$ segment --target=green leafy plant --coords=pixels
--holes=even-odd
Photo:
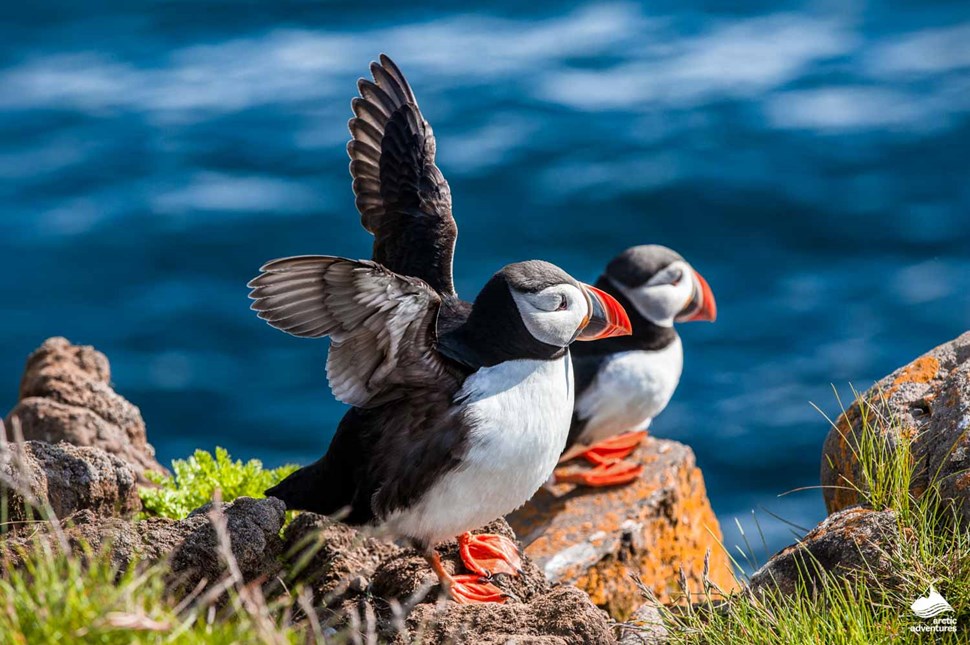
[[[297,469],[297,465],[287,465],[273,469],[265,469],[259,460],[253,459],[247,462],[232,459],[224,448],[216,447],[215,455],[203,450],[196,450],[192,456],[184,460],[172,460],[172,476],[149,472],[145,475],[154,483],[158,484],[158,488],[142,487],[139,492],[144,508],[143,516],[157,516],[181,519],[197,508],[212,500],[216,490],[220,491],[222,501],[228,502],[240,497],[262,498],[266,489],[272,487]]]

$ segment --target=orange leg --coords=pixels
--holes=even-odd
[[[614,436],[597,443],[578,455],[597,466],[614,462],[630,455],[647,436],[647,431],[634,431]]]
[[[506,595],[497,587],[491,583],[481,582],[481,576],[473,574],[455,575],[449,574],[444,568],[437,552],[433,551],[426,556],[434,572],[451,599],[460,604],[466,604],[492,602],[505,603]]]
[[[500,535],[486,534],[473,535],[467,532],[458,537],[461,557],[465,566],[470,570],[484,577],[490,577],[495,574],[520,575],[522,568],[522,562],[516,545],[509,539]]]
[[[555,482],[560,483],[572,483],[592,487],[604,487],[631,483],[640,477],[644,469],[643,465],[621,460],[600,464],[589,470],[577,472],[566,472],[559,470],[555,472]]]

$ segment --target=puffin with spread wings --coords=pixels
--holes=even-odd
[[[503,602],[504,594],[487,579],[494,573],[518,574],[521,563],[515,544],[502,536],[467,533],[521,506],[549,478],[566,444],[575,397],[569,344],[631,333],[630,319],[615,298],[596,288],[579,283],[560,268],[538,260],[506,265],[487,282],[472,304],[459,299],[453,286],[452,261],[457,230],[452,214],[450,188],[435,163],[435,139],[402,72],[386,55],[370,66],[374,81],[360,79],[348,147],[356,202],[364,228],[374,235],[373,261],[326,256],[303,256],[270,261],[250,283],[253,310],[273,327],[299,337],[331,337],[326,373],[335,398],[354,407],[345,414],[325,455],[266,492],[295,509],[331,514],[344,510],[348,524],[373,524],[392,535],[408,538],[423,551],[444,589],[457,602]],[[445,570],[433,545],[458,535],[462,560],[472,574],[452,575]]]

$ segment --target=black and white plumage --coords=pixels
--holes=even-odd
[[[442,515],[457,517],[464,511],[487,515],[483,524],[524,502],[545,481],[565,443],[573,400],[572,373],[568,345],[582,329],[590,311],[584,288],[560,269],[544,262],[533,261],[510,265],[492,277],[459,325],[450,320],[451,331],[440,334],[443,297],[422,281],[393,273],[375,263],[327,256],[305,256],[269,262],[251,283],[254,310],[271,325],[299,337],[332,337],[326,372],[335,397],[355,407],[341,423],[328,453],[321,462],[294,475],[269,492],[287,502],[289,507],[331,514],[349,505],[353,522],[389,521],[409,528],[395,531],[427,543],[454,535],[450,526],[419,531],[401,512],[416,504],[435,482],[460,466],[463,473],[471,472],[470,462],[481,463],[482,469],[462,494],[462,482],[443,483],[438,488],[463,502]],[[546,342],[533,335],[542,331],[528,320],[533,317],[551,316],[556,323]],[[489,472],[500,480],[487,490],[483,482]],[[424,517],[436,511],[425,506],[414,513]],[[485,495],[469,505],[469,495]],[[505,509],[510,497],[519,501]],[[551,295],[556,303],[542,304]]]
[[[703,277],[675,251],[659,245],[642,245],[628,249],[613,259],[595,285],[614,296],[629,313],[633,328],[632,335],[577,347],[573,353],[576,376],[576,401],[566,456],[574,455],[588,446],[623,433],[646,430],[653,419],[665,408],[677,387],[683,367],[683,347],[674,323],[696,320],[713,321],[716,317],[716,305],[713,294]]]
[[[324,256],[305,256],[272,261],[250,284],[254,310],[272,326],[299,337],[331,337],[326,374],[335,397],[353,406],[340,423],[326,455],[266,492],[283,500],[289,508],[332,514],[347,509],[346,522],[377,524],[391,534],[408,537],[425,548],[496,519],[526,502],[550,475],[566,442],[574,400],[573,375],[568,347],[576,338],[602,338],[629,332],[629,319],[614,299],[546,262],[532,261],[508,265],[493,276],[471,304],[458,299],[453,287],[452,260],[456,234],[448,185],[434,163],[435,139],[399,69],[385,55],[370,67],[375,81],[360,80],[350,128],[353,138],[348,147],[355,194],[364,227],[374,235],[373,261]]]

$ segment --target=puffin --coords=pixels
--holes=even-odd
[[[576,472],[569,469],[557,470],[554,481],[597,487],[630,483],[640,476],[644,466],[623,460],[642,442],[653,419],[666,407],[678,385],[683,368],[683,346],[674,324],[692,321],[716,321],[717,311],[714,295],[707,281],[677,252],[661,245],[642,245],[628,248],[610,261],[594,286],[616,298],[629,314],[633,327],[633,334],[576,347],[572,354],[576,381],[575,405],[566,449],[561,457],[561,463],[580,457],[595,465],[592,469]]]
[[[610,338],[632,332],[629,317],[615,298],[595,287],[581,283],[552,263],[533,260],[506,265],[489,279],[471,303],[457,297],[451,269],[457,232],[448,184],[435,163],[436,141],[402,72],[384,55],[369,67],[374,80],[360,79],[349,127],[352,137],[348,147],[353,188],[363,227],[374,236],[371,261],[324,255],[283,258],[267,263],[249,284],[252,307],[260,318],[281,331],[303,338],[331,338],[325,372],[334,397],[351,406],[340,422],[325,455],[265,492],[293,509],[341,516],[350,525],[372,525],[379,534],[408,540],[423,553],[447,595],[459,603],[504,602],[505,596],[490,580],[494,574],[519,575],[522,564],[516,545],[504,536],[468,533],[524,504],[550,477],[567,442],[574,399],[574,380],[569,347],[574,342]],[[466,574],[450,574],[443,566],[434,544],[457,537]]]

